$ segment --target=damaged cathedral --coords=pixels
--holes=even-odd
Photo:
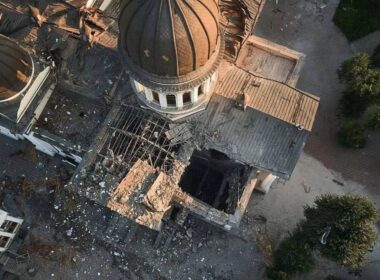
[[[0,0],[0,133],[16,140],[28,140],[38,150],[51,156],[56,156],[77,168],[66,188],[126,218],[126,227],[132,235],[140,225],[159,232],[167,220],[183,225],[188,215],[193,215],[227,231],[237,230],[254,189],[266,193],[276,180],[286,180],[290,178],[313,126],[320,98],[295,88],[304,60],[305,55],[251,34],[265,2],[261,0],[153,0],[38,1],[38,7],[24,5],[22,0]]]

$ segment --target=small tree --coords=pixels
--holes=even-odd
[[[380,105],[377,105],[369,111],[368,116],[367,126],[368,128],[376,131],[380,131]]]
[[[338,75],[341,82],[345,82],[347,84],[348,90],[360,96],[372,97],[378,97],[380,94],[380,69],[374,68],[371,67],[371,63],[369,55],[364,53],[358,53],[351,58],[345,61],[338,70]]]
[[[367,197],[348,195],[340,196],[333,194],[327,194],[319,197],[315,200],[315,205],[305,207],[304,213],[306,221],[301,224],[302,231],[311,246],[319,250],[322,255],[350,268],[355,269],[361,268],[368,258],[368,251],[373,248],[376,243],[377,235],[375,224],[379,218],[379,213],[373,203]]]
[[[313,269],[315,264],[314,259],[312,255],[312,250],[308,243],[304,239],[301,232],[297,229],[291,236],[282,241],[277,249],[274,253],[273,260],[273,265],[268,269],[267,274],[270,279],[277,280],[284,280],[289,279],[293,275],[297,273],[305,273],[309,272]]]
[[[339,196],[335,194],[326,194],[316,198],[313,206],[306,206],[304,210],[304,215],[306,219],[301,221],[292,235],[280,243],[273,256],[273,265],[267,269],[267,274],[270,279],[279,280],[288,280],[293,274],[309,272],[314,268],[313,250],[319,250],[322,255],[352,269],[357,269],[361,268],[368,258],[368,251],[373,248],[376,243],[377,235],[375,223],[379,220],[380,216],[375,206],[368,198],[361,196],[347,195]]]
[[[341,127],[341,128],[338,133],[338,138],[340,143],[344,146],[351,148],[362,148],[365,146],[366,142],[365,130],[358,123],[354,122],[350,122]]]
[[[340,101],[341,111],[344,116],[350,118],[360,118],[363,113],[371,102],[371,98],[367,96],[361,96],[352,91],[345,91]]]

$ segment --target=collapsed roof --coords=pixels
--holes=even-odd
[[[233,61],[237,58],[239,52],[243,44],[251,33],[257,21],[265,1],[266,0],[220,0],[219,3],[221,15],[221,24],[225,31],[225,42],[226,56]]]

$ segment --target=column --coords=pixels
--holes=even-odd
[[[210,89],[211,82],[211,78],[210,78],[205,82],[204,89],[204,93],[207,94],[209,93]]]
[[[215,81],[217,77],[217,72],[215,72],[212,76],[211,78],[213,82],[214,81]]]
[[[183,93],[180,93],[176,94],[176,104],[177,108],[183,108]]]
[[[162,93],[159,93],[159,100],[161,108],[165,109],[167,108],[167,104],[166,95]]]
[[[198,88],[200,87],[198,87],[194,88],[191,92],[191,101],[193,104],[197,102],[198,100]]]
[[[216,86],[218,74],[216,71],[212,76],[210,82],[209,92],[206,93],[208,94],[212,94],[211,90],[214,90]]]
[[[278,177],[270,173],[266,175],[265,173],[262,173],[261,177],[260,175],[259,175],[262,181],[260,185],[256,188],[257,190],[263,192],[265,195],[269,191],[272,185]],[[265,179],[262,179],[263,178]]]
[[[132,90],[133,89],[135,93],[138,93],[137,84],[136,86],[136,81],[131,77],[130,76],[130,81],[132,86]]]
[[[148,102],[152,102],[153,101],[153,97],[152,90],[145,87],[144,89],[146,100],[147,98]]]

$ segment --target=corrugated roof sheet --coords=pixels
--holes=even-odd
[[[227,73],[225,77],[215,90],[217,94],[236,101],[238,97],[245,93],[245,105],[281,120],[310,131],[312,130],[313,125],[319,104],[319,98],[296,89],[286,84],[276,81],[258,76],[244,70],[234,65]]]
[[[201,130],[213,136],[207,138],[206,148],[219,150],[234,159],[259,168],[270,171],[282,178],[288,179],[292,173],[298,160],[309,132],[305,130],[300,130],[295,126],[256,110],[249,108],[245,111],[236,107],[234,101],[228,98],[218,95],[213,95],[203,119],[204,125]]]

